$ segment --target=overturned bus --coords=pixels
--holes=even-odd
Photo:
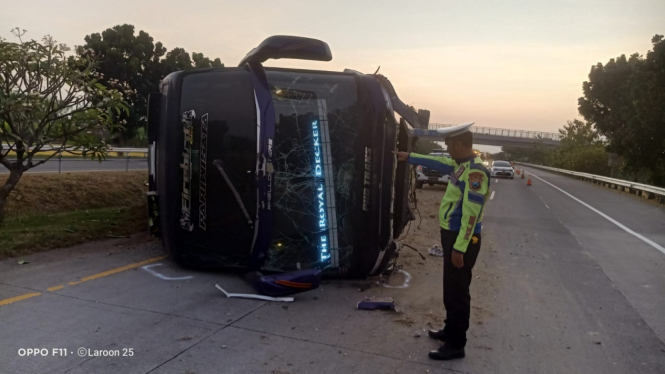
[[[397,163],[391,151],[411,149],[408,127],[427,128],[429,112],[415,113],[400,101],[389,81],[381,75],[368,75],[349,70],[338,72],[273,68],[263,68],[262,63],[268,59],[286,58],[329,61],[333,58],[327,44],[315,39],[273,35],[249,53],[236,68],[197,69],[172,73],[161,82],[160,93],[150,95],[148,120],[149,154],[149,200],[151,233],[160,236],[165,249],[175,261],[189,266],[213,268],[229,268],[281,272],[303,269],[321,269],[324,275],[342,277],[361,277],[382,273],[397,255],[396,240],[412,217],[408,202],[410,172],[407,163]]]

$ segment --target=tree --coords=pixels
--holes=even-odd
[[[66,54],[70,49],[65,45],[59,44],[49,36],[44,37],[41,43],[33,40],[23,42],[24,30],[12,29],[19,42],[13,43],[0,39],[0,164],[9,170],[9,176],[0,188],[0,222],[4,219],[3,211],[6,200],[25,172],[48,161],[56,154],[63,152],[88,155],[100,159],[106,155],[106,145],[99,135],[100,131],[116,128],[114,117],[128,110],[122,99],[123,93],[116,89],[110,89],[99,83],[96,77],[97,58],[90,50],[68,59]],[[40,153],[47,156],[39,158]]]
[[[125,98],[129,105],[129,112],[117,120],[126,122],[126,126],[114,129],[121,143],[135,135],[139,128],[144,127],[147,110],[147,97],[149,93],[159,91],[159,82],[162,76],[160,65],[166,50],[161,43],[153,43],[153,38],[142,30],[137,37],[134,32],[134,25],[117,25],[100,33],[95,33],[85,37],[85,44],[78,48],[79,53],[91,49],[99,58],[99,65],[97,69],[100,74],[100,81],[105,84],[116,81],[129,84],[131,92]]]
[[[167,53],[165,58],[162,64],[163,66],[162,68],[164,75],[174,71],[186,70],[192,68],[192,61],[189,54],[182,48],[176,47],[171,51]]]
[[[114,80],[127,83],[132,91],[126,98],[130,108],[129,114],[119,120],[126,120],[127,124],[122,128],[117,129],[118,141],[124,144],[126,140],[134,138],[147,123],[147,98],[150,93],[159,91],[159,83],[167,75],[175,71],[195,68],[220,67],[224,66],[219,58],[211,60],[200,53],[193,53],[191,57],[183,48],[175,48],[168,52],[161,42],[156,42],[147,32],[141,31],[135,36],[135,26],[124,23],[105,30],[101,33],[93,33],[85,37],[85,44],[80,50],[91,49],[100,56],[100,65],[98,69],[101,74],[101,81],[105,83]]]
[[[529,148],[503,147],[503,151],[509,154],[511,159],[550,166],[569,170],[609,176],[610,172],[608,165],[608,155],[598,133],[591,123],[578,120],[568,121],[560,131],[561,137],[561,144],[555,148],[550,148],[537,144]]]
[[[585,122],[578,120],[569,121],[559,132],[561,135],[561,144],[558,148],[552,149],[548,157],[548,163],[553,166],[564,169],[603,175],[608,175],[610,170],[608,166],[608,154],[605,149],[605,146],[593,125],[589,122]]]
[[[428,140],[418,139],[415,144],[414,152],[417,152],[423,154],[427,154],[431,153],[435,150],[441,150],[442,146],[433,141]]]
[[[588,146],[598,142],[600,138],[592,123],[588,122],[583,122],[579,120],[574,120],[572,121],[567,121],[567,123],[559,132],[561,136],[561,141],[564,145],[579,146]]]
[[[579,98],[579,112],[588,122],[592,123],[601,135],[607,137],[609,150],[617,153],[625,159],[627,167],[634,170],[647,169],[651,174],[651,182],[657,185],[665,185],[665,41],[662,35],[657,35],[652,38],[653,50],[648,52],[645,58],[636,53],[627,58],[623,55],[604,64],[599,63],[591,68],[588,81],[583,84],[584,97]]]
[[[531,163],[549,165],[551,150],[537,143],[528,148],[505,146],[502,147],[502,152],[509,160],[524,161]]]
[[[216,57],[212,62],[208,57],[204,57],[203,53],[198,53],[192,52],[192,59],[194,62],[194,67],[197,68],[223,67],[224,66],[220,59]]]

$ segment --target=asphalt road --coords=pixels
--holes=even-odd
[[[90,160],[84,160],[78,159],[72,160],[62,159],[62,166],[58,160],[50,160],[43,164],[28,171],[27,173],[55,173],[59,172],[60,168],[62,173],[71,172],[107,171],[119,171],[126,170],[127,166],[127,159],[108,159],[101,162]],[[148,170],[148,165],[146,159],[129,159],[129,170]],[[0,174],[5,174],[9,172],[5,167],[0,167]]]
[[[431,324],[405,313],[355,311],[355,304],[366,296],[394,296],[397,305],[408,309],[415,300],[428,300],[441,309],[440,258],[429,256],[424,243],[436,242],[436,202],[443,193],[439,186],[421,189],[423,228],[413,228],[407,240],[426,256],[417,269],[419,256],[406,248],[400,259],[413,279],[402,289],[371,288],[361,293],[355,281],[330,281],[319,289],[295,296],[297,301],[289,304],[226,298],[212,286],[217,282],[231,292],[253,292],[247,284],[232,275],[181,269],[163,257],[158,242],[135,239],[119,239],[21,257],[31,263],[19,266],[16,258],[0,262],[0,373],[416,373],[665,373],[665,254],[657,248],[665,246],[665,208],[636,197],[535,169],[531,188],[522,179],[492,181],[493,196],[486,208],[483,242],[472,285],[472,318],[466,359],[443,363],[430,361],[425,354],[438,345],[426,337],[413,337]],[[47,348],[46,357],[22,357],[20,348]],[[89,357],[87,350],[118,350],[120,357]],[[423,310],[423,315],[443,313],[438,310]],[[78,357],[79,348],[86,348],[86,357]]]
[[[482,257],[491,271],[502,278],[502,286],[495,300],[499,323],[490,322],[491,335],[503,340],[507,335],[523,337],[517,346],[505,340],[495,362],[505,368],[499,371],[554,373],[665,373],[665,316],[662,312],[665,307],[665,253],[644,242],[639,235],[665,248],[665,210],[662,205],[652,204],[637,197],[559,175],[525,168],[534,174],[531,187],[526,186],[525,179],[501,180],[491,186],[496,194],[486,212],[486,236],[491,240],[489,257]],[[566,192],[635,232],[631,234],[560,190]],[[517,350],[521,358],[514,361]]]

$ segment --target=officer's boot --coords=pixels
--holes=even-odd
[[[448,343],[446,343],[437,350],[431,351],[429,353],[429,358],[436,360],[449,360],[461,358],[465,357],[465,352],[464,347],[459,348],[455,348]]]
[[[447,338],[447,336],[444,329],[440,330],[429,330],[428,332],[428,336],[433,339],[443,341],[441,342],[446,342]]]

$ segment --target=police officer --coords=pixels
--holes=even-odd
[[[450,179],[440,207],[439,214],[442,247],[444,252],[444,272],[443,276],[444,304],[446,311],[445,327],[441,330],[429,330],[429,336],[445,343],[438,349],[429,353],[429,357],[436,360],[447,360],[465,357],[466,333],[469,327],[470,311],[470,296],[469,289],[472,278],[472,273],[481,245],[481,230],[484,205],[489,196],[490,172],[483,164],[481,158],[476,156],[472,148],[472,134],[469,130],[470,124],[439,130],[444,137],[450,157],[436,157],[404,152],[396,152],[399,161],[407,161],[411,164],[421,165],[450,175]]]

